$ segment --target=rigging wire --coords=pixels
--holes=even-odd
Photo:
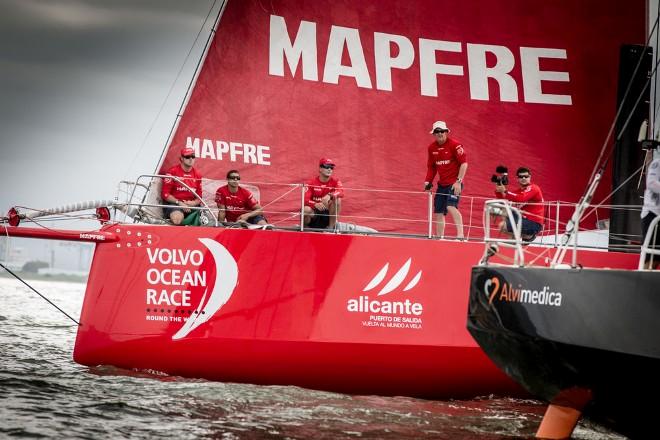
[[[604,169],[612,153],[608,154],[607,158],[603,164],[602,160],[608,148],[608,145],[616,126],[616,123],[619,119],[625,103],[632,87],[633,78],[635,78],[640,67],[645,53],[645,51],[642,51],[626,89],[618,108],[605,140],[602,146],[594,168],[588,182],[592,182],[595,176],[600,170]],[[648,47],[649,44],[653,35],[657,30],[659,20],[656,18],[655,22],[650,32],[644,47]],[[643,89],[644,90],[647,88],[650,81],[650,77]],[[620,133],[622,133],[627,125],[627,121]],[[583,195],[584,199],[587,195],[588,188]]]
[[[175,87],[179,80],[192,52],[197,44],[197,43],[202,32],[205,27],[211,13],[215,7],[217,0],[213,0],[211,7],[210,7],[204,20],[198,31],[196,36],[177,73],[169,88],[168,92],[163,101],[156,115],[153,119],[146,134],[143,138],[137,151],[134,155],[131,162],[127,168],[127,172],[131,169],[139,154],[143,149],[154,128],[156,123],[159,119],[166,105],[172,94]],[[162,158],[162,152],[160,161]]]
[[[202,64],[204,60],[210,45],[216,32],[216,28],[221,15],[224,10],[227,0],[223,0],[215,19],[213,28],[210,31],[202,53],[197,62],[194,73],[188,84],[185,95],[177,112],[177,116],[171,127],[165,144],[161,153],[154,174],[157,174],[165,153],[169,146],[176,127],[178,126],[178,121],[182,116],[190,95],[199,73]],[[200,30],[198,36],[206,24],[211,13],[217,2],[217,0],[214,1]]]
[[[35,289],[20,277],[3,264],[0,262],[0,267],[1,267],[10,274],[42,298],[71,320],[79,326],[81,325],[79,321],[76,320],[51,301]]]

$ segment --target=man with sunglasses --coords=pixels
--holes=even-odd
[[[522,214],[521,234],[524,241],[533,241],[537,234],[543,229],[544,217],[544,199],[540,188],[538,185],[531,183],[531,173],[529,169],[524,167],[519,167],[516,173],[519,184],[518,190],[514,191],[509,191],[506,186],[497,183],[494,190],[497,198],[509,200],[516,203]],[[500,223],[500,230],[507,235],[512,236],[512,225],[508,218]],[[516,213],[514,211],[514,219],[517,221]]]
[[[248,223],[256,225],[267,225],[268,223],[265,217],[262,215],[263,211],[261,206],[251,192],[247,189],[239,185],[241,177],[237,170],[231,170],[226,174],[227,184],[218,188],[216,192],[215,199],[219,209],[218,214],[218,220],[222,222],[226,221],[229,222]]]
[[[170,178],[164,178],[161,193],[161,197],[165,205],[173,205],[163,209],[165,218],[169,219],[174,225],[179,225],[190,215],[195,211],[189,208],[201,205],[202,189],[201,182],[202,176],[193,166],[195,158],[195,153],[193,148],[186,147],[181,150],[179,159],[180,163],[169,169],[165,174],[171,176],[178,178],[178,180]],[[180,183],[182,182],[194,191],[193,193],[185,186]]]
[[[319,176],[308,182],[305,190],[304,225],[311,228],[323,229],[328,228],[335,229],[337,218],[341,204],[341,199],[344,193],[342,183],[336,178],[332,176],[336,164],[331,159],[323,158],[319,160]]]
[[[456,238],[464,239],[462,216],[458,208],[458,204],[463,187],[463,182],[468,166],[466,154],[462,144],[448,137],[449,129],[444,121],[436,121],[433,125],[430,133],[435,137],[435,141],[428,146],[427,173],[425,181],[425,191],[431,190],[435,176],[438,175],[438,184],[434,201],[434,211],[436,215],[436,228],[438,237],[444,237],[445,223],[445,217],[447,213],[451,214],[456,227]]]

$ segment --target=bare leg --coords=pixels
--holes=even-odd
[[[336,225],[338,215],[340,210],[341,204],[341,203],[340,199],[335,199],[330,203],[329,210],[329,223],[328,228],[330,229],[334,229]]]
[[[440,213],[436,213],[436,234],[439,238],[443,238],[444,236],[445,222],[445,215]]]
[[[309,224],[314,216],[314,213],[313,209],[308,206],[305,206],[303,211],[304,217],[303,221],[305,226],[309,225]]]
[[[457,238],[464,238],[462,215],[459,210],[452,206],[448,206],[447,209],[451,215],[456,227],[456,234]]]
[[[182,222],[184,218],[184,214],[180,211],[175,211],[170,213],[170,218],[171,222],[175,225],[180,225]]]

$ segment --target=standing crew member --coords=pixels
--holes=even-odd
[[[463,186],[463,182],[468,166],[466,154],[463,145],[448,136],[449,129],[444,121],[436,121],[433,125],[430,134],[434,135],[435,141],[428,146],[427,171],[425,185],[427,191],[432,188],[434,178],[437,172],[438,178],[438,184],[434,202],[434,210],[436,217],[437,237],[444,238],[445,218],[448,211],[451,215],[456,226],[456,238],[464,239],[462,215],[457,209]]]
[[[178,181],[169,177],[164,178],[160,196],[165,204],[174,206],[164,208],[164,216],[170,220],[174,225],[179,225],[183,222],[184,218],[189,216],[194,211],[188,208],[201,205],[202,189],[201,182],[202,176],[193,166],[195,158],[194,148],[183,148],[180,153],[179,164],[172,167],[165,174],[171,176],[177,177]],[[184,183],[195,192],[192,192],[183,185],[181,185],[180,181]]]

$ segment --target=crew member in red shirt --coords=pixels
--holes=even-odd
[[[263,211],[261,206],[251,192],[247,189],[239,185],[241,177],[238,170],[231,170],[226,174],[227,184],[218,188],[216,192],[215,199],[219,209],[218,216],[219,221],[247,223],[258,225],[267,225],[268,223],[265,217],[262,215]]]
[[[500,184],[496,184],[495,189],[496,198],[506,199],[516,203],[517,207],[522,211],[521,231],[522,239],[526,241],[532,241],[543,227],[544,221],[544,201],[541,189],[538,185],[531,183],[531,173],[529,169],[524,167],[519,167],[516,173],[520,188],[515,191],[509,191],[506,186]],[[500,223],[500,230],[507,235],[512,236],[512,225],[508,218]],[[514,211],[514,219],[517,223],[517,213]]]
[[[304,225],[313,228],[323,229],[328,228],[335,229],[337,218],[341,205],[341,198],[344,196],[342,183],[336,178],[332,176],[336,164],[331,159],[323,158],[319,162],[319,176],[308,182],[305,192],[304,220]]]
[[[161,193],[161,197],[165,205],[174,205],[163,209],[165,218],[169,218],[174,225],[180,225],[186,217],[194,211],[189,208],[201,205],[202,189],[201,182],[202,176],[193,166],[195,158],[194,148],[183,148],[180,153],[180,163],[167,170],[166,175],[175,177],[178,179],[164,178]],[[191,192],[188,188],[180,183],[182,182],[195,192]]]
[[[464,239],[462,215],[458,209],[458,205],[463,186],[463,182],[468,166],[466,154],[462,144],[453,139],[448,137],[449,129],[444,121],[436,121],[433,125],[430,134],[434,135],[435,141],[428,146],[427,175],[426,173],[425,191],[431,190],[436,173],[438,177],[438,184],[434,202],[434,211],[436,215],[436,221],[437,237],[444,238],[445,216],[449,211],[456,226],[456,238]]]

